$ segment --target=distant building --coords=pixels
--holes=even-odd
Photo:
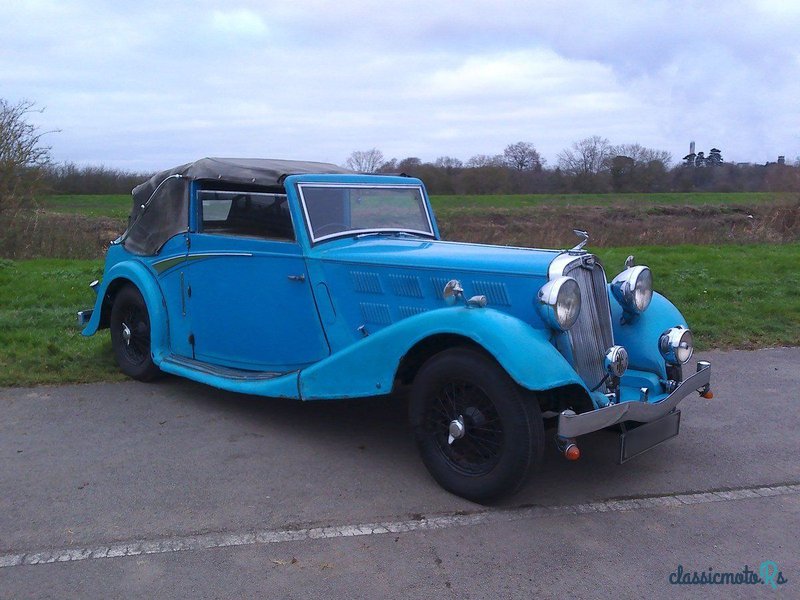
[[[684,162],[684,166],[689,167],[694,167],[696,158],[695,147],[695,142],[691,140],[689,150],[691,151],[682,159]]]
[[[696,167],[717,166],[723,163],[724,161],[721,154],[721,150],[715,147],[710,150],[707,158],[703,152],[695,153],[695,143],[693,140],[690,144],[690,153],[683,157],[684,166],[689,167]]]

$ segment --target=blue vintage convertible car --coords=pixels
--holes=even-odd
[[[90,284],[98,295],[94,309],[78,313],[86,337],[109,327],[116,360],[124,373],[146,382],[164,371],[235,392],[308,401],[385,395],[407,389],[411,428],[426,468],[444,488],[474,501],[488,501],[516,491],[542,458],[546,425],[555,425],[555,442],[568,459],[579,458],[578,436],[614,426],[620,431],[620,462],[678,434],[680,418],[679,401],[692,392],[710,397],[710,365],[703,360],[689,377],[681,369],[693,353],[692,335],[678,309],[652,289],[651,271],[629,259],[610,284],[598,258],[584,249],[585,240],[570,250],[539,250],[442,241],[422,181],[401,175],[356,174],[329,164],[278,160],[209,158],[162,172],[133,190],[133,207],[127,231],[109,247],[102,281]]]

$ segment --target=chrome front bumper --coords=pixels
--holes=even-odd
[[[608,427],[626,421],[632,421],[646,423],[660,418],[674,410],[683,398],[691,393],[709,389],[711,373],[711,366],[707,363],[700,363],[701,368],[694,374],[686,379],[670,394],[661,400],[654,403],[631,401],[621,403],[579,414],[575,414],[571,411],[564,411],[559,415],[558,426],[558,435],[564,438],[572,438]]]

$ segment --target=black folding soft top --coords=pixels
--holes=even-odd
[[[133,201],[128,230],[123,235],[121,240],[126,249],[137,254],[146,255],[156,254],[168,239],[188,228],[188,182],[196,180],[217,180],[240,184],[249,184],[265,187],[279,186],[286,176],[296,174],[340,174],[353,172],[336,165],[328,163],[271,159],[235,158],[205,158],[158,173],[132,190]]]

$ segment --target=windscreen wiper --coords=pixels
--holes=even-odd
[[[356,235],[355,238],[358,239],[363,237],[374,236],[408,237],[429,237],[422,234],[414,232],[402,230],[389,230],[387,231],[378,231],[361,233]]]

